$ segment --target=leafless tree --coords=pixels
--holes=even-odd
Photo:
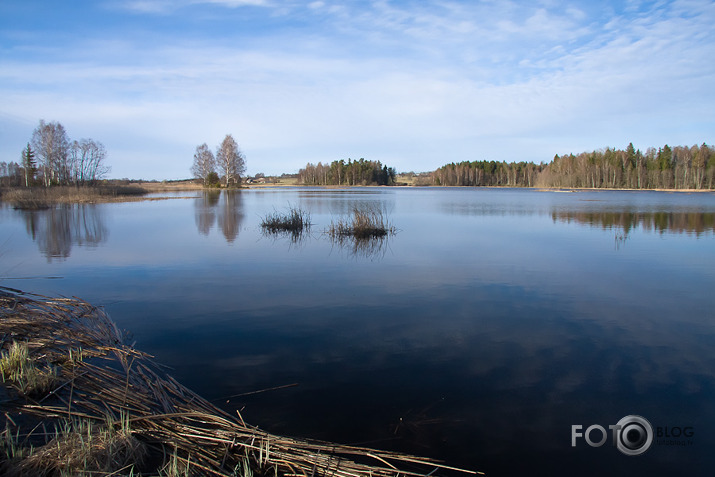
[[[206,143],[204,143],[199,146],[197,146],[191,171],[194,177],[203,179],[205,185],[208,185],[208,179],[210,174],[216,170],[216,159]]]
[[[69,141],[64,127],[58,122],[53,122],[47,123],[41,119],[39,124],[33,133],[31,143],[41,163],[41,169],[43,177],[43,182],[46,187],[50,185],[54,182],[68,182],[70,173],[68,165],[68,157]]]
[[[217,150],[216,159],[218,167],[224,175],[226,188],[232,182],[240,184],[241,175],[245,173],[246,168],[245,163],[245,159],[236,142],[230,134],[228,133]]]
[[[12,161],[8,163],[4,162],[0,162],[0,185],[7,186],[19,186],[22,182],[22,178],[23,174],[22,167],[17,163]]]
[[[79,141],[73,141],[69,149],[69,164],[71,173],[70,178],[77,184],[83,184],[95,182],[100,179],[110,171],[110,167],[105,164],[106,154],[106,149],[102,143],[91,139],[83,139]]]

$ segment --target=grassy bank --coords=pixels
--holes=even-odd
[[[58,186],[47,188],[42,187],[24,188],[10,188],[1,190],[0,201],[11,204],[14,208],[26,209],[37,209],[46,208],[56,204],[91,203],[124,201],[131,200],[141,200],[143,196],[150,191],[138,186],[103,185],[101,186],[83,186],[79,187],[69,186]]]
[[[3,382],[0,391],[3,412],[0,416],[0,475],[136,475],[185,476],[191,475],[242,476],[264,475],[294,477],[397,477],[434,475],[446,472],[476,473],[452,468],[427,459],[364,448],[281,437],[267,433],[245,423],[239,413],[230,416],[174,380],[146,354],[124,343],[124,335],[102,310],[78,299],[50,299],[0,287],[0,365]]]

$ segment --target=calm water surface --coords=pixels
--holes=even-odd
[[[357,189],[265,189],[226,194],[193,193],[172,200],[73,207],[34,212],[0,209],[0,284],[42,294],[78,296],[105,307],[122,328],[130,330],[139,348],[155,355],[182,382],[231,412],[239,408],[245,420],[275,433],[388,448],[435,457],[492,475],[634,475],[659,474],[712,475],[715,441],[715,195],[650,192],[543,192],[530,190],[361,188]],[[572,425],[611,425],[630,414],[642,415],[659,431],[692,428],[691,438],[658,439],[643,456],[625,456],[608,442],[592,448],[581,437],[572,448]],[[389,239],[366,247],[332,243],[323,230],[354,206],[366,204],[382,208],[399,232]],[[264,215],[293,205],[311,212],[312,233],[300,241],[262,235],[259,224]],[[291,387],[255,394],[245,393],[298,383]]]

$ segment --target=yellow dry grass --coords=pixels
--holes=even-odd
[[[433,475],[445,471],[473,474],[478,472],[456,469],[430,459],[358,447],[276,436],[245,423],[240,415],[229,415],[168,376],[152,357],[124,343],[124,335],[102,310],[76,298],[51,299],[0,287],[0,348],[9,349],[13,342],[27,343],[27,358],[40,366],[57,366],[57,382],[44,397],[27,400],[6,414],[6,441],[12,441],[12,452],[6,452],[5,469],[30,469],[37,474],[59,471],[75,475],[85,471],[63,466],[63,462],[94,462],[94,467],[126,472],[132,458],[139,460],[144,448],[164,458],[158,469],[178,468],[186,475],[230,476],[248,471],[252,473],[290,477],[400,477]],[[55,433],[48,442],[31,452],[32,458],[17,449],[20,440],[47,434],[43,429],[77,421],[85,424],[72,424],[79,432]],[[41,421],[31,429],[22,428],[20,416],[30,414]],[[125,457],[108,460],[106,449],[113,445],[111,453]],[[91,445],[80,445],[78,435]],[[84,452],[82,459],[73,459]]]

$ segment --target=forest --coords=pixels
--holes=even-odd
[[[414,185],[595,188],[715,190],[715,147],[704,143],[700,145],[650,148],[643,152],[630,143],[625,149],[607,148],[576,154],[555,155],[549,163],[490,161],[466,161],[447,164],[430,173],[422,173]],[[110,170],[105,164],[106,151],[101,143],[90,139],[70,142],[61,124],[40,122],[31,140],[20,154],[20,163],[0,161],[0,186],[19,186],[67,184],[93,184]],[[306,185],[396,185],[396,170],[380,162],[362,159],[336,160],[329,164],[308,164],[298,172],[298,183]],[[192,169],[194,177],[203,178],[206,185],[210,173],[215,171],[217,162],[207,145],[198,146]],[[240,165],[233,174],[240,183],[240,174],[245,171],[245,160],[235,145],[236,154],[227,155],[238,159],[227,163]],[[217,158],[225,156],[222,145],[217,151]],[[227,171],[225,177],[232,176]]]
[[[715,147],[706,144],[687,146],[648,148],[644,154],[630,143],[625,150],[610,148],[577,154],[556,155],[549,164],[525,162],[512,163],[489,161],[460,162],[444,165],[432,173],[432,184],[442,186],[491,186],[601,188],[656,189],[713,189],[715,185]]]
[[[394,169],[383,164],[379,161],[370,161],[363,158],[355,161],[350,159],[346,160],[333,161],[330,165],[324,165],[320,162],[316,165],[309,163],[299,171],[299,182],[306,185],[394,185],[396,173]]]
[[[453,163],[443,166],[432,173],[432,181],[434,185],[443,186],[500,186],[523,187],[535,187],[538,179],[546,166],[542,164],[536,164],[528,162],[513,163],[490,161],[465,161],[458,163]]]

